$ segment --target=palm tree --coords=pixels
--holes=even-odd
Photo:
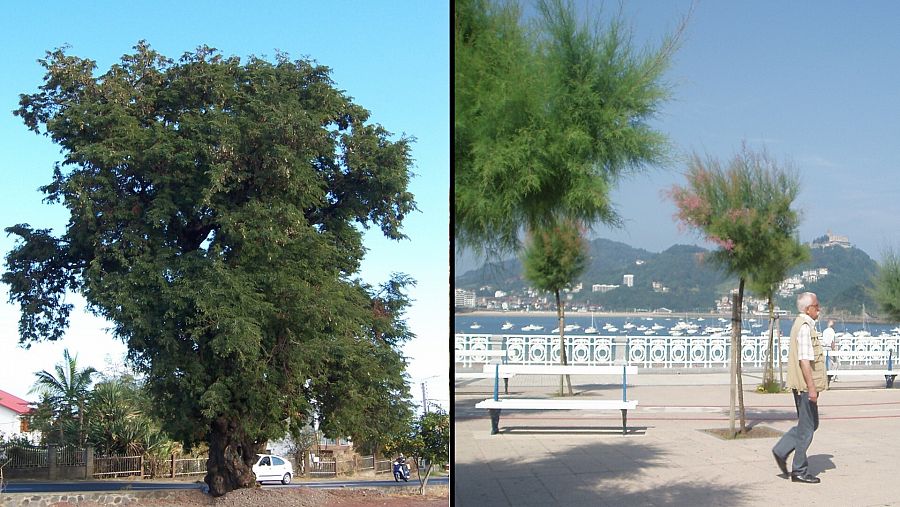
[[[77,353],[74,357],[65,348],[62,362],[55,365],[55,374],[44,370],[35,373],[37,379],[30,390],[29,394],[39,394],[50,407],[54,417],[54,422],[60,433],[60,444],[65,442],[64,426],[77,420],[78,426],[78,444],[83,446],[85,441],[84,426],[84,406],[92,381],[92,375],[98,372],[92,367],[80,369],[77,362]]]

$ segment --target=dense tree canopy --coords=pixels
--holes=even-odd
[[[60,338],[66,329],[69,309],[62,296],[69,289],[83,294],[91,310],[113,322],[113,331],[129,345],[128,361],[143,374],[165,421],[165,430],[188,445],[208,440],[210,451],[208,482],[214,495],[254,484],[250,466],[260,443],[306,424],[309,414],[316,412],[326,432],[347,435],[370,412],[382,410],[387,396],[371,397],[370,392],[390,393],[402,401],[409,396],[403,377],[405,362],[397,347],[412,335],[400,320],[408,302],[402,292],[412,281],[400,275],[376,289],[355,278],[364,252],[361,229],[376,225],[389,238],[402,239],[401,222],[416,206],[407,188],[411,163],[408,137],[394,139],[382,126],[368,122],[369,112],[333,86],[327,67],[279,54],[274,63],[252,56],[245,63],[204,46],[173,61],[141,42],[103,75],[94,75],[96,62],[55,50],[39,62],[47,69],[43,85],[33,94],[22,95],[17,113],[32,131],[45,134],[62,147],[63,158],[44,190],[48,201],[64,204],[71,216],[61,237],[23,223],[6,229],[21,238],[9,255],[3,281],[10,285],[10,300],[21,305],[20,342]]]

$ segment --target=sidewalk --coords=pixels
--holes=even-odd
[[[628,397],[639,401],[638,409],[628,413],[629,436],[621,436],[621,415],[617,412],[540,411],[505,411],[501,419],[501,434],[491,435],[488,411],[473,408],[476,402],[491,396],[492,381],[457,382],[454,403],[454,506],[635,506],[844,505],[861,506],[900,505],[900,493],[897,488],[897,459],[900,453],[900,388],[884,389],[884,379],[875,377],[836,383],[820,400],[820,425],[808,452],[811,473],[823,479],[819,485],[807,485],[782,478],[770,452],[777,438],[761,438],[725,441],[699,430],[728,427],[729,386],[727,373],[697,374],[642,374],[629,378]],[[756,394],[759,373],[744,374],[744,397],[748,423],[787,432],[797,421],[791,394]],[[550,396],[558,384],[558,377],[516,377],[510,381],[510,396]],[[582,379],[572,379],[577,391],[588,390],[590,396],[613,397],[621,391]]]

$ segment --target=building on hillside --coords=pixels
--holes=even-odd
[[[592,287],[592,292],[598,292],[603,293],[608,292],[615,289],[619,287],[619,285],[603,284],[593,284]]]
[[[30,437],[27,421],[24,416],[30,412],[29,402],[4,391],[0,390],[0,434],[7,437],[14,436],[23,436]]]
[[[462,308],[475,308],[476,304],[476,296],[474,292],[468,291],[461,289],[455,289],[455,307]]]
[[[829,229],[826,233],[825,237],[813,242],[811,246],[821,248],[838,246],[844,248],[848,248],[852,247],[848,237],[834,234]]]
[[[634,275],[632,274],[625,274],[623,277],[623,285],[627,286],[628,287],[633,287],[634,281]]]

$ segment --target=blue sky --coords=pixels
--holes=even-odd
[[[745,141],[753,149],[766,149],[780,161],[795,165],[803,187],[794,207],[802,212],[800,239],[807,242],[829,231],[848,236],[851,242],[878,260],[886,247],[900,247],[900,180],[895,175],[900,164],[900,69],[896,64],[900,55],[900,34],[895,25],[900,16],[900,4],[884,1],[700,1],[696,3],[681,45],[665,78],[672,88],[672,99],[663,105],[653,125],[669,136],[679,156],[695,151],[728,161]],[[627,225],[620,231],[598,226],[595,234],[657,252],[677,243],[707,245],[692,233],[680,230],[673,218],[675,207],[660,192],[684,181],[684,158],[664,168],[652,168],[645,173],[622,181],[612,195]],[[691,6],[690,0],[639,0],[622,4],[638,45],[657,45],[663,34],[672,31]],[[599,2],[578,0],[579,12],[598,11]],[[606,2],[608,14],[618,7],[617,2]]]
[[[422,400],[420,383],[426,383],[427,397],[448,406],[449,392],[447,341],[449,322],[447,315],[449,286],[448,230],[449,224],[449,7],[445,2],[412,0],[243,2],[219,1],[90,2],[14,2],[0,6],[0,43],[3,73],[0,84],[0,227],[24,222],[61,231],[68,219],[62,207],[44,205],[38,187],[49,182],[54,162],[60,158],[59,149],[46,138],[31,133],[11,111],[17,107],[19,94],[34,92],[42,82],[43,70],[36,62],[48,50],[70,44],[69,54],[96,60],[100,74],[142,39],[171,59],[206,43],[229,56],[273,56],[280,50],[294,58],[309,57],[332,69],[331,78],[358,103],[371,111],[371,119],[399,137],[403,134],[417,138],[412,147],[415,177],[410,184],[420,210],[406,219],[404,231],[411,239],[399,243],[383,239],[377,229],[366,234],[367,255],[361,276],[373,285],[387,280],[392,272],[405,272],[419,283],[411,292],[414,303],[408,314],[410,327],[418,337],[403,349],[409,357],[414,399]],[[37,370],[50,369],[61,359],[64,346],[78,352],[81,363],[103,370],[107,362],[120,363],[124,346],[107,335],[104,322],[81,311],[73,317],[72,327],[63,343],[39,344],[26,351],[16,346],[18,310],[7,302],[6,285],[0,288],[0,389],[25,397]],[[5,256],[14,242],[3,233],[0,237],[0,251]]]

